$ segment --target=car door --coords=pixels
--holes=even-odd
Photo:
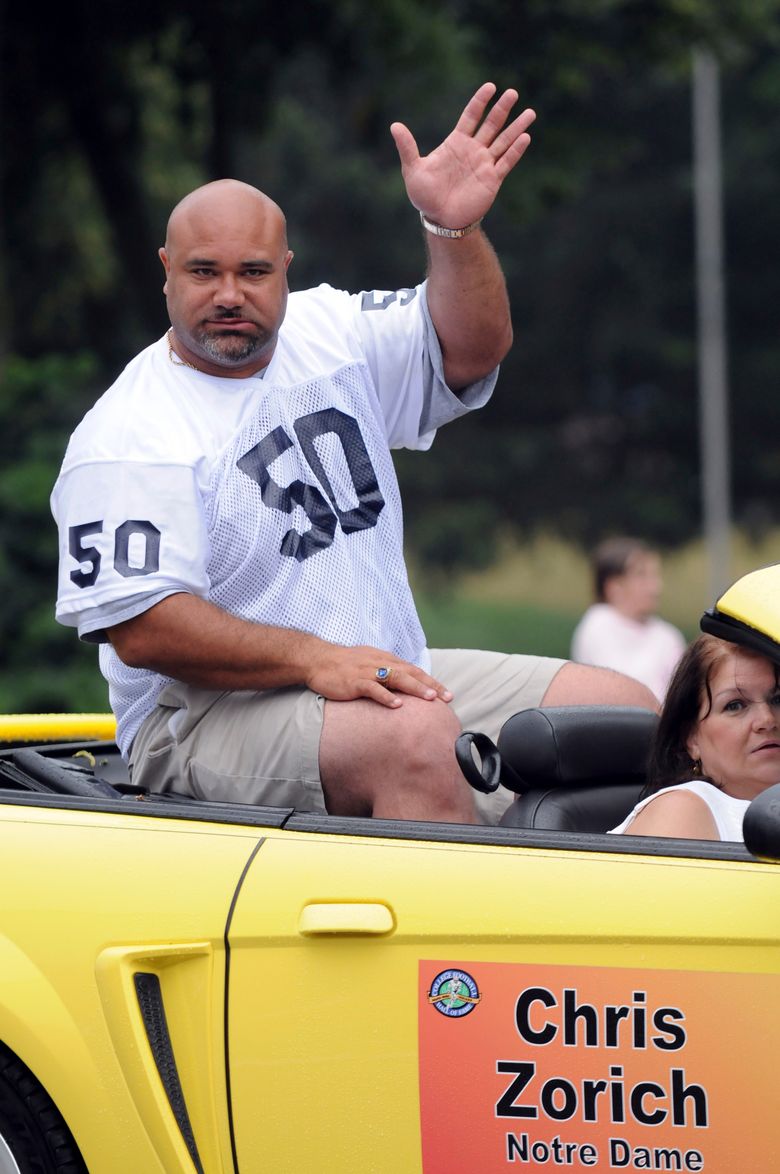
[[[314,816],[290,821],[303,830],[269,831],[246,873],[229,927],[228,1044],[234,1145],[239,1170],[478,1174],[522,1168],[766,1171],[780,1164],[775,1063],[780,1037],[775,1010],[780,992],[776,868],[752,860],[741,846],[709,845],[674,856],[675,848],[630,838],[574,837],[484,829],[404,829],[402,839],[382,834],[382,825],[340,820],[341,834],[328,834]]]

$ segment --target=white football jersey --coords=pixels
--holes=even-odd
[[[324,286],[291,295],[273,359],[262,375],[244,379],[214,378],[172,360],[165,337],[139,354],[89,412],[73,434],[51,500],[61,536],[57,619],[101,644],[100,660],[118,722],[118,740],[124,754],[168,679],[155,672],[125,666],[106,639],[105,628],[133,617],[172,593],[189,591],[246,620],[309,632],[342,645],[372,644],[422,666],[428,665],[425,641],[412,599],[403,558],[401,502],[389,447],[428,448],[438,425],[488,400],[496,374],[456,396],[444,384],[438,341],[428,316],[424,288],[353,295]]]

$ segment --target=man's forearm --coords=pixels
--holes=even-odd
[[[504,358],[512,343],[511,315],[504,277],[494,250],[480,229],[459,240],[449,240],[426,233],[429,262],[427,297],[429,310],[442,350],[445,379],[453,390],[461,389],[490,373]]]
[[[121,659],[130,666],[147,668],[192,685],[209,689],[254,690],[306,684],[307,670],[323,641],[306,633],[261,625],[233,616],[207,601],[185,593],[170,596],[137,617],[109,629],[110,640]]]
[[[263,625],[236,617],[203,599],[182,592],[168,597],[135,618],[108,629],[109,638],[121,660],[130,667],[147,668],[196,687],[219,690],[262,690],[301,685],[335,702],[365,697],[393,709],[402,705],[401,695],[408,694],[427,700],[452,700],[449,690],[423,670],[388,651],[370,646],[342,646],[301,631]]]

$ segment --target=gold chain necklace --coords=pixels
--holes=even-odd
[[[172,327],[167,332],[168,351],[169,359],[173,365],[177,365],[184,366],[201,373],[199,369],[193,364],[183,359],[174,351],[172,341]]]

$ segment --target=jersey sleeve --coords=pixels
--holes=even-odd
[[[102,640],[105,628],[146,610],[168,595],[181,591],[205,597],[208,591],[207,561],[208,545],[205,515],[193,468],[185,465],[150,464],[138,461],[101,461],[78,464],[61,475],[52,493],[52,509],[59,529],[59,573],[56,618],[63,624],[76,627],[82,639]]]
[[[445,382],[440,344],[428,310],[425,282],[417,287],[392,291],[369,291],[356,296],[358,333],[386,421],[390,447],[429,448],[439,426],[485,404],[492,393],[498,373],[497,368],[484,379],[456,393]]]

